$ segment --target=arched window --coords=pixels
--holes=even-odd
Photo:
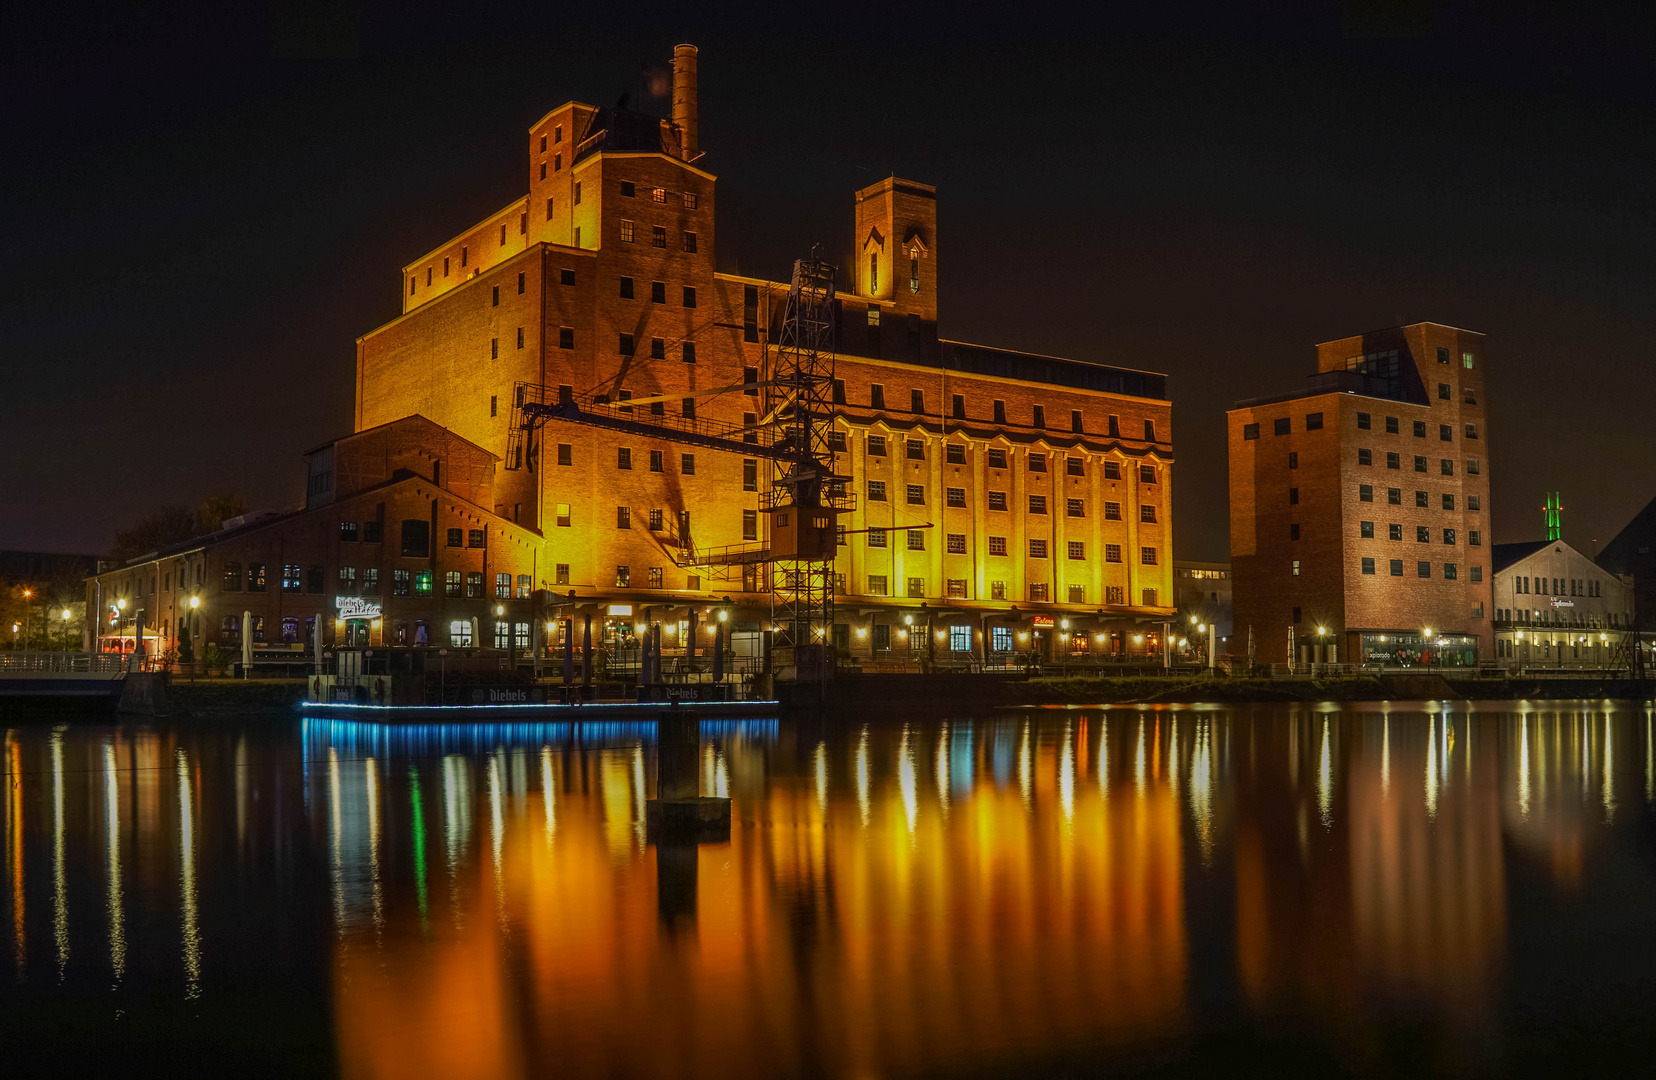
[[[869,290],[870,294],[877,294],[879,290],[878,263],[878,256],[877,252],[870,252],[869,259]]]

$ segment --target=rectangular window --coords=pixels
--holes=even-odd
[[[1120,471],[1120,463],[1115,461],[1106,461],[1104,464],[1104,473],[1105,479],[1112,480],[1118,480],[1121,478]]]
[[[1417,421],[1413,422],[1412,428],[1414,437],[1423,439],[1426,435],[1426,425],[1425,421]]]
[[[1305,422],[1306,430],[1309,431],[1322,429],[1323,425],[1323,414],[1320,412],[1306,414]]]
[[[907,550],[914,551],[925,551],[925,529],[907,529],[906,534],[906,542]]]
[[[1457,541],[1456,530],[1452,528],[1444,528],[1442,531],[1442,542],[1446,545],[1455,545]]]
[[[924,505],[925,501],[925,491],[923,485],[910,484],[906,486],[906,502],[911,505]]]
[[[1361,574],[1373,576],[1376,572],[1375,559],[1370,557],[1363,557],[1361,560]]]
[[[1360,534],[1361,538],[1370,539],[1374,538],[1374,523],[1371,521],[1360,521]]]
[[[1288,493],[1288,501],[1290,505],[1297,505],[1299,501],[1299,489],[1296,487],[1290,487]]]
[[[1473,369],[1475,365],[1475,361],[1474,354],[1464,351],[1461,355],[1462,365],[1464,369]]]
[[[1104,516],[1105,520],[1122,520],[1121,510],[1121,506],[1119,502],[1114,502],[1106,501],[1104,505]]]
[[[392,595],[397,596],[409,596],[411,575],[409,570],[402,569],[394,569],[392,573]]]
[[[633,221],[624,219],[620,223],[620,238],[622,242],[629,243],[635,242],[635,225]],[[622,295],[629,297],[631,296],[630,290]],[[625,279],[630,284],[630,279]]]
[[[1386,468],[1400,471],[1400,454],[1396,452],[1388,452],[1386,458]]]
[[[1388,525],[1389,539],[1393,541],[1401,541],[1403,537],[1402,532],[1402,525],[1398,523],[1393,523]]]
[[[917,414],[924,413],[924,394],[922,390],[916,389],[911,389],[911,406],[910,411]]]
[[[1028,587],[1031,601],[1036,602],[1049,602],[1049,587],[1047,583],[1030,583]]]
[[[868,500],[872,502],[886,502],[886,486],[884,481],[877,481],[871,480],[867,482],[868,487],[867,496]]]
[[[1481,530],[1468,530],[1468,546],[1481,546]]]
[[[1005,556],[1007,553],[1007,539],[1003,536],[990,536],[988,539],[988,553],[992,556]]]
[[[1257,422],[1243,425],[1243,439],[1251,441],[1259,439],[1260,430],[1260,426]]]
[[[1085,514],[1083,499],[1072,499],[1066,499],[1066,516],[1074,518],[1084,518]]]
[[[1399,433],[1399,419],[1394,416],[1387,416],[1385,419],[1385,429],[1387,433],[1395,434]]]
[[[1467,439],[1478,439],[1476,425],[1471,423],[1464,424],[1464,437]]]
[[[1004,400],[992,400],[992,419],[994,423],[1002,425],[1006,424],[1006,412]]]
[[[1138,467],[1139,481],[1142,484],[1155,484],[1157,481],[1157,472],[1155,466],[1142,464]]]
[[[946,462],[950,464],[966,464],[966,445],[950,442],[946,447]]]
[[[692,231],[685,231],[683,234],[683,250],[687,253],[697,253],[698,249],[698,240],[697,233]]]
[[[1390,576],[1397,577],[1402,577],[1404,573],[1404,564],[1402,559],[1393,559],[1389,561],[1389,570]]]
[[[1443,577],[1447,580],[1453,580],[1457,579],[1458,573],[1457,564],[1453,563],[1445,563],[1443,569]]]
[[[1116,544],[1105,544],[1106,563],[1122,563],[1122,550],[1120,545]]]
[[[1466,471],[1468,475],[1480,475],[1480,463],[1478,458],[1466,458]]]
[[[746,541],[752,541],[757,540],[757,511],[744,509],[742,513],[742,538]]]
[[[1441,459],[1440,464],[1441,474],[1445,476],[1454,476],[1454,463],[1452,459]]]
[[[618,565],[616,569],[616,578],[615,583],[617,587],[623,588],[630,587],[630,565]]]
[[[911,598],[922,598],[926,595],[925,590],[925,579],[921,577],[908,577],[908,590],[907,595]]]
[[[1416,527],[1416,542],[1421,543],[1430,543],[1430,530],[1429,526],[1420,525]]]
[[[1029,495],[1028,500],[1029,514],[1045,515],[1047,512],[1046,497],[1043,495]]]
[[[1003,469],[1007,467],[1007,456],[1005,448],[989,448],[987,451],[987,465],[991,468]]]
[[[948,506],[965,508],[966,504],[965,488],[950,487],[946,489],[946,502]]]
[[[1153,547],[1141,547],[1141,564],[1146,565],[1157,565],[1157,549]]]
[[[1078,477],[1084,476],[1084,460],[1079,457],[1071,456],[1066,459],[1066,471],[1067,475]]]
[[[1044,539],[1029,539],[1029,554],[1030,558],[1043,559],[1047,558],[1047,541]]]
[[[1452,431],[1452,425],[1442,424],[1440,427],[1440,440],[1447,442],[1452,441],[1453,436]]]
[[[462,572],[457,570],[445,571],[445,588],[444,593],[446,597],[457,598],[462,595]]]
[[[667,245],[666,242],[666,228],[663,226],[652,226],[652,247],[660,249],[665,249]]]
[[[1141,504],[1140,521],[1144,523],[1156,523],[1156,506],[1149,504]]]
[[[570,350],[575,348],[574,329],[571,327],[560,327],[559,332],[559,344],[561,349]]]
[[[1291,560],[1291,576],[1301,576],[1301,560],[1295,560]]]
[[[887,531],[883,528],[870,528],[867,533],[867,546],[871,548],[887,548]]]
[[[1437,386],[1437,395],[1438,399],[1447,401],[1451,399],[1451,389],[1448,383],[1439,383]]]
[[[1274,434],[1279,436],[1289,434],[1291,430],[1291,419],[1285,417],[1274,420]]]
[[[925,442],[920,439],[910,438],[905,440],[906,444],[906,458],[910,460],[925,460]]]
[[[1401,505],[1401,489],[1397,488],[1387,488],[1387,502],[1391,505]]]
[[[1081,410],[1071,410],[1071,432],[1080,433],[1084,432],[1083,416]]]
[[[659,508],[653,508],[648,511],[647,523],[649,531],[660,532],[664,527],[664,519],[663,510]]]
[[[949,533],[946,539],[946,551],[951,554],[966,554],[966,538],[965,534],[955,533]]]
[[[555,507],[555,522],[558,527],[571,527],[572,518],[570,504],[558,503]]]
[[[1045,453],[1039,452],[1029,452],[1027,456],[1028,471],[1032,473],[1045,473],[1047,469],[1046,457]]]
[[[1032,405],[1032,426],[1036,428],[1045,428],[1044,406],[1040,405]]]
[[[1431,565],[1429,561],[1417,561],[1417,578],[1431,578]]]
[[[1005,511],[1007,508],[1006,493],[1002,491],[992,491],[988,493],[988,508],[992,511]]]
[[[685,285],[682,289],[682,305],[684,308],[693,309],[697,307],[697,299],[695,287]]]
[[[681,473],[684,475],[695,475],[695,458],[693,454],[681,454]]]
[[[1074,560],[1085,560],[1085,543],[1081,541],[1067,541],[1067,554],[1069,559]]]
[[[951,651],[966,651],[970,649],[971,627],[954,625],[949,627],[949,639]],[[950,598],[968,598],[968,582],[964,579],[948,579],[946,583],[946,596]]]
[[[1471,582],[1481,582],[1482,578],[1482,570],[1481,566],[1471,566],[1469,572]]]
[[[1297,541],[1301,539],[1300,525],[1297,523],[1290,523],[1290,535],[1289,537],[1291,541]]]
[[[1372,453],[1370,449],[1363,448],[1358,450],[1358,465],[1369,466],[1373,464]]]
[[[886,438],[880,435],[869,435],[867,439],[867,454],[872,457],[885,457],[887,453]]]

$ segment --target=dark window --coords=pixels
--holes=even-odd
[[[619,280],[619,298],[630,299],[634,298],[634,283],[632,278],[627,276],[622,276]]]
[[[687,341],[682,344],[682,359],[685,364],[696,364],[695,343]]]
[[[666,249],[666,230],[664,226],[652,226],[652,246],[656,248]]]
[[[689,286],[684,286],[682,290],[682,307],[692,309],[697,307],[696,294],[696,288]]]
[[[1042,452],[1029,452],[1027,456],[1028,471],[1032,473],[1043,473],[1047,472],[1046,455]]]
[[[325,591],[325,578],[323,566],[312,564],[307,569],[307,593],[321,593]]]
[[[492,286],[491,295],[491,306],[495,307],[499,307],[499,285]]]
[[[681,473],[685,475],[694,475],[695,471],[695,458],[693,454],[681,454]]]
[[[620,470],[631,470],[632,466],[631,448],[627,447],[621,447],[617,449],[617,468]]]
[[[651,342],[650,355],[652,359],[665,359],[665,344],[663,338],[652,338]]]
[[[1427,471],[1427,458],[1422,455],[1416,455],[1413,457],[1414,471],[1423,473]]]
[[[620,194],[624,197],[635,198],[635,183],[632,181],[621,181],[620,186]],[[543,135],[542,142],[542,150],[545,150],[545,140]]]
[[[966,419],[964,396],[957,394],[952,396],[951,407],[951,417],[958,420]]]
[[[1417,577],[1422,578],[1431,578],[1431,565],[1429,561],[1417,561]]]
[[[1373,485],[1363,484],[1359,486],[1359,496],[1361,502],[1373,502]]]
[[[987,452],[987,463],[990,468],[998,468],[1003,469],[1007,467],[1006,450],[1003,448],[989,448]]]
[[[1067,475],[1080,477],[1085,475],[1084,470],[1084,460],[1079,457],[1072,456],[1067,458],[1066,465]]]
[[[1361,447],[1358,451],[1358,463],[1361,465],[1372,465],[1372,450]]]
[[[1371,429],[1371,414],[1364,412],[1357,412],[1357,428],[1365,430]]]
[[[1451,388],[1449,384],[1439,383],[1437,386],[1437,393],[1438,399],[1447,401],[1451,399]]]
[[[1255,440],[1259,438],[1259,423],[1253,423],[1251,424],[1245,424],[1243,428],[1243,436],[1244,440]]]
[[[1279,435],[1285,435],[1290,433],[1291,427],[1291,420],[1288,418],[1280,418],[1274,421],[1274,434]]]
[[[1306,414],[1306,431],[1319,430],[1323,427],[1323,414],[1319,412]]]
[[[869,435],[867,439],[867,452],[870,457],[885,457],[887,450],[885,436],[877,435]]]
[[[744,367],[744,393],[749,396],[758,396],[758,369],[754,367]]]
[[[1363,557],[1361,560],[1361,572],[1365,575],[1375,575],[1375,560],[1370,557]]]
[[[993,511],[1003,511],[1007,509],[1006,497],[1006,493],[1001,491],[990,491],[988,494],[988,508]]]
[[[1389,539],[1393,541],[1402,541],[1402,525],[1398,523],[1393,523],[1388,526],[1389,535]]]
[[[563,286],[574,286],[576,283],[576,273],[574,269],[560,269],[560,284]]]
[[[1429,526],[1420,525],[1416,527],[1416,542],[1423,543],[1429,543],[1431,538]]]
[[[948,487],[946,490],[946,501],[948,506],[955,507],[966,507],[966,502],[965,492],[964,488],[954,487]]]
[[[1289,539],[1292,541],[1297,541],[1301,539],[1300,525],[1296,523],[1290,523],[1290,534]]]
[[[1453,430],[1451,425],[1443,424],[1440,427],[1440,440],[1448,442],[1453,440]]]
[[[683,234],[683,250],[687,253],[697,253],[697,249],[698,242],[697,233],[692,231],[685,231]]]
[[[649,453],[649,471],[659,473],[664,471],[663,463],[664,459],[664,452],[660,450],[651,450]]]
[[[1299,503],[1299,491],[1297,487],[1290,487],[1288,494],[1289,496],[1288,501],[1291,506]]]
[[[1404,562],[1400,559],[1389,560],[1389,568],[1390,576],[1398,577],[1402,577],[1404,573]]]
[[[1386,468],[1400,470],[1400,454],[1396,452],[1388,452],[1386,459]]]
[[[459,548],[463,546],[464,542],[464,530],[461,528],[450,528],[446,530],[446,546],[452,548]]]
[[[1401,489],[1397,488],[1387,488],[1387,498],[1388,504],[1395,505],[1401,505]]]
[[[911,407],[910,411],[914,413],[924,413],[925,409],[924,404],[924,394],[922,390],[916,389],[911,389]]]
[[[1072,410],[1071,414],[1072,424],[1072,432],[1084,432],[1084,426],[1081,410]]]
[[[1399,433],[1399,421],[1397,417],[1393,416],[1386,417],[1385,432],[1394,434]]]
[[[910,460],[925,460],[925,444],[923,440],[911,438],[906,440],[906,458]]]
[[[658,304],[666,304],[666,283],[659,281],[652,281],[651,286],[651,302]]]
[[[355,542],[358,537],[358,526],[356,522],[340,522],[339,525],[340,540],[344,542]]]
[[[758,473],[758,461],[753,459],[743,459],[743,489],[747,491],[756,491],[758,487],[757,477]]]
[[[1441,467],[1441,474],[1445,476],[1454,476],[1454,462],[1450,459],[1441,459],[1440,465]]]
[[[1444,510],[1455,510],[1455,496],[1450,493],[1445,493],[1441,496],[1442,504]]]
[[[1141,484],[1153,484],[1157,482],[1156,468],[1151,465],[1144,465],[1140,464],[1139,469],[1139,480]]]
[[[946,445],[946,462],[952,464],[966,464],[966,446],[962,444],[951,443]]]
[[[569,350],[575,348],[574,329],[571,327],[560,327],[559,332],[559,344],[561,349]]]
[[[870,389],[870,408],[884,410],[885,404],[883,390],[883,385],[879,384],[871,384]]]
[[[368,543],[377,543],[381,542],[381,523],[377,521],[370,521],[363,524],[363,542]]]
[[[1371,521],[1360,521],[1360,536],[1366,539],[1370,539],[1374,538],[1374,523]]]
[[[1044,406],[1035,404],[1032,408],[1032,426],[1039,428],[1045,428]]]
[[[557,463],[561,466],[565,466],[572,465],[572,444],[558,444],[557,451]]]
[[[1028,495],[1029,514],[1043,515],[1047,514],[1046,498],[1044,495]]]
[[[1413,421],[1413,436],[1419,438],[1424,438],[1426,435],[1426,423],[1423,421]]]
[[[1006,424],[1006,417],[1005,404],[1004,400],[994,400],[992,403],[992,418],[994,423],[999,424]]]
[[[629,356],[634,355],[635,349],[633,335],[629,333],[620,333],[618,336],[618,352],[624,356]]]
[[[1444,528],[1442,531],[1442,540],[1443,544],[1452,546],[1456,544],[1457,540],[1456,535],[1456,530],[1452,528]]]
[[[430,553],[430,523],[423,520],[412,519],[401,522],[401,554],[406,557],[428,557]]]

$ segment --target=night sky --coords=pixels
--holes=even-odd
[[[718,268],[778,278],[816,241],[838,257],[851,245],[851,192],[892,172],[939,187],[940,332],[946,337],[1166,371],[1174,406],[1176,556],[1223,560],[1228,547],[1224,411],[1240,398],[1299,389],[1314,366],[1314,342],[1416,320],[1484,331],[1495,542],[1539,537],[1543,492],[1562,490],[1567,540],[1606,542],[1656,491],[1649,416],[1656,394],[1656,19],[1529,4],[1157,5],[1154,13],[1071,18],[1028,5],[999,5],[997,22],[962,4],[940,19],[914,5],[723,8],[703,21],[649,19],[637,5],[583,5],[572,22],[567,4],[454,3],[351,9],[320,3],[147,9],[43,4],[12,12],[5,27],[0,287],[0,547],[103,552],[116,529],[161,502],[194,503],[211,490],[240,491],[256,509],[303,498],[303,450],[351,430],[354,339],[399,313],[400,266],[526,190],[526,126],[565,99],[611,105],[682,39],[700,45],[703,164],[719,177]]]

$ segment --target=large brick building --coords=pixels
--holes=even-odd
[[[697,139],[695,48],[676,49],[672,120],[570,102],[550,111],[527,131],[527,194],[402,268],[402,315],[358,340],[355,426],[364,431],[417,413],[502,459],[486,510],[538,537],[537,584],[602,616],[605,635],[624,638],[641,615],[673,625],[693,608],[730,595],[740,627],[768,625],[768,586],[757,567],[719,579],[694,553],[767,538],[759,498],[771,479],[766,461],[556,422],[526,451],[513,435],[517,387],[528,384],[566,395],[638,399],[637,419],[693,414],[751,427],[764,422],[764,386],[788,291],[787,283],[716,272],[716,184]],[[1156,628],[1172,614],[1170,403],[1161,374],[968,344],[939,337],[937,309],[941,254],[934,187],[891,177],[854,194],[854,265],[842,268],[837,333],[835,468],[852,479],[857,498],[836,563],[835,645],[867,657],[919,647],[907,628],[923,603],[940,652],[1148,652],[1158,647]]]
[[[1294,662],[1334,662],[1466,664],[1493,657],[1489,525],[1489,441],[1485,418],[1483,334],[1432,323],[1417,323],[1319,344],[1317,372],[1304,392],[1241,402],[1228,415],[1235,640],[1244,652],[1251,633],[1256,662],[1287,662],[1291,634]]]

